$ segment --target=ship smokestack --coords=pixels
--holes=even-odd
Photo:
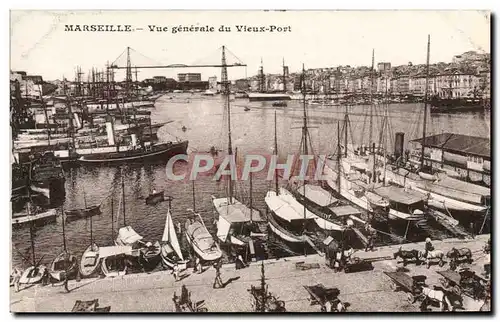
[[[403,156],[404,150],[404,132],[397,132],[395,135],[395,141],[394,154],[396,158],[396,159],[402,156]]]

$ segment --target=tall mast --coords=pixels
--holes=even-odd
[[[338,121],[337,126],[337,157],[338,175],[337,177],[338,181],[338,192],[340,195],[341,191],[341,184],[340,180],[341,172],[341,163],[340,165],[341,159],[341,149],[340,142],[341,136],[340,125],[340,121]]]
[[[122,172],[121,179],[122,191],[122,195],[123,203],[122,201],[123,207],[123,214],[124,226],[126,226],[126,217],[125,208],[126,210],[125,203],[125,189],[123,175],[123,169]]]
[[[132,80],[132,74],[130,56],[130,47],[127,47],[127,57],[126,76],[126,98],[128,98],[130,93],[130,88]]]
[[[369,91],[370,97],[369,96],[370,104],[370,113],[369,132],[369,138],[368,142],[370,146],[372,145],[373,119],[373,81],[374,77],[373,73],[374,69],[374,48],[372,51],[372,62],[370,72],[370,84],[371,82],[370,89],[370,93]]]
[[[426,68],[426,75],[424,97],[424,115],[423,132],[423,136],[421,146],[422,144],[421,159],[421,168],[423,168],[424,164],[424,151],[426,136],[427,109],[428,91],[429,68],[430,52],[430,35],[428,35],[427,51]]]
[[[259,72],[259,90],[261,93],[265,92],[265,78],[263,70],[263,61],[261,57],[261,64]]]
[[[196,207],[195,190],[195,182],[196,181],[192,180],[192,194],[193,208],[193,212],[196,212]]]
[[[112,241],[114,241],[114,197],[112,192],[111,197],[111,233]],[[92,246],[92,243],[91,244]]]
[[[306,102],[305,80],[305,72],[304,63],[303,66],[303,71],[302,69],[303,75],[303,88],[302,92],[303,96],[303,129],[302,127],[303,143],[304,144],[303,149],[304,155],[308,155],[307,132],[308,134],[307,125]]]
[[[62,204],[61,209],[62,226],[63,244],[64,252],[68,251],[67,250],[65,234],[65,218],[64,211],[64,207]]]
[[[39,90],[40,98],[42,103],[42,107],[44,112],[45,119],[45,123],[47,128],[47,132],[48,144],[50,146],[51,135],[50,130],[50,125],[47,111],[47,107],[43,99],[41,87],[39,84]]]
[[[250,205],[249,203],[250,211],[250,222],[253,222],[253,217],[252,219],[253,211],[253,193],[252,176],[252,172],[249,173],[250,193]]]
[[[221,64],[222,66],[221,81],[223,88],[223,95],[225,95],[225,104],[227,108],[228,136],[228,153],[229,157],[232,157],[232,152],[231,129],[231,122],[230,99],[230,93],[228,77],[227,71],[227,67],[225,53],[225,46],[222,46],[222,55]],[[229,194],[228,198],[230,203],[232,203],[233,193],[233,188],[232,175],[229,180],[229,185],[228,190]]]
[[[277,113],[275,109],[274,118],[274,152],[276,156],[276,161],[277,163],[278,155],[277,134]],[[278,174],[276,168],[275,171],[275,187],[276,195],[280,194],[279,193]]]
[[[287,91],[287,79],[286,81],[287,73],[287,66],[285,66],[285,62],[283,57],[283,93],[286,93]]]

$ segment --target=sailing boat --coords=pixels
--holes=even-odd
[[[245,247],[252,242],[251,233],[259,233],[255,223],[263,221],[260,211],[247,206],[236,199],[233,195],[234,190],[232,178],[228,180],[228,195],[223,198],[212,197],[213,205],[218,216],[217,221],[217,237],[222,243],[239,247]],[[233,157],[231,138],[231,125],[230,94],[225,55],[225,48],[223,45],[222,50],[222,74],[221,81],[223,85],[223,95],[225,95],[225,106],[227,110],[228,130],[228,148],[227,155]]]
[[[179,265],[181,270],[186,268],[187,261],[184,258],[180,246],[178,238],[176,233],[171,215],[171,208],[169,204],[163,235],[160,243],[161,247],[161,252],[160,254],[163,266],[166,268],[173,268],[176,264]]]
[[[92,216],[89,217],[90,227],[90,245],[86,248],[81,257],[79,269],[81,276],[85,278],[90,277],[96,274],[98,270],[101,265],[101,259],[99,256],[99,246],[94,242],[93,237],[93,221]],[[111,206],[111,211],[113,214],[113,203]]]
[[[294,250],[302,247],[304,252],[308,252],[306,246],[308,243],[314,250],[315,246],[305,233],[307,228],[314,224],[313,219],[318,218],[303,206],[303,213],[299,210],[300,206],[296,203],[289,203],[297,200],[284,188],[279,188],[277,173],[275,171],[275,191],[268,191],[265,198],[266,205],[271,214],[268,218],[268,222],[270,230],[283,241]],[[276,119],[276,110],[275,112],[275,126],[274,153],[278,157]],[[281,194],[284,194],[283,199]]]
[[[132,227],[126,224],[125,197],[123,174],[122,175],[122,195],[123,209],[122,207],[124,227],[120,228],[115,242],[115,246],[131,246],[134,251],[132,255],[138,257],[138,261],[145,270],[151,270],[155,268],[160,261],[160,251],[159,243],[153,244],[149,242],[146,243],[142,241],[143,237],[136,232]]]
[[[63,250],[51,263],[50,267],[49,272],[52,278],[58,281],[62,281],[69,278],[74,275],[77,271],[78,267],[78,262],[76,256],[70,254],[67,249],[66,244],[64,211],[62,209],[62,226],[63,246]]]
[[[196,213],[196,208],[194,188],[194,180],[193,183],[193,207],[192,212],[195,218],[187,218],[185,226],[186,230],[185,235],[188,242],[198,257],[207,262],[216,261],[222,257],[222,253],[218,245],[206,227],[199,213]]]
[[[47,269],[44,265],[40,265],[40,261],[44,258],[42,257],[37,263],[35,257],[34,233],[34,225],[31,221],[30,230],[31,251],[32,255],[32,266],[28,267],[22,274],[19,280],[19,284],[34,284],[40,282],[47,273]],[[31,202],[28,202],[27,207],[29,216],[31,213]]]

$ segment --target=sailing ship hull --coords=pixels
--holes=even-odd
[[[149,151],[135,151],[119,152],[104,154],[96,154],[80,157],[79,162],[83,164],[111,164],[128,163],[152,161],[165,161],[174,156],[180,154],[186,154],[188,145],[188,141],[185,141],[177,143],[167,143],[158,145]]]
[[[101,214],[100,205],[96,205],[98,206],[93,206],[81,209],[70,210],[65,212],[67,222],[70,222],[90,217]]]
[[[80,274],[85,278],[93,276],[97,274],[100,267],[101,261],[99,257],[99,247],[95,243],[88,246],[82,255],[79,267]]]
[[[72,255],[69,256],[69,264],[67,270],[65,267],[65,262],[64,258],[66,254],[64,252],[60,254],[52,261],[49,272],[51,278],[57,281],[62,281],[68,278],[75,276],[78,269],[78,261],[76,257]]]

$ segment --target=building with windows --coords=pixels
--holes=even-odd
[[[178,81],[181,82],[200,82],[201,80],[201,73],[179,73],[178,76]]]

